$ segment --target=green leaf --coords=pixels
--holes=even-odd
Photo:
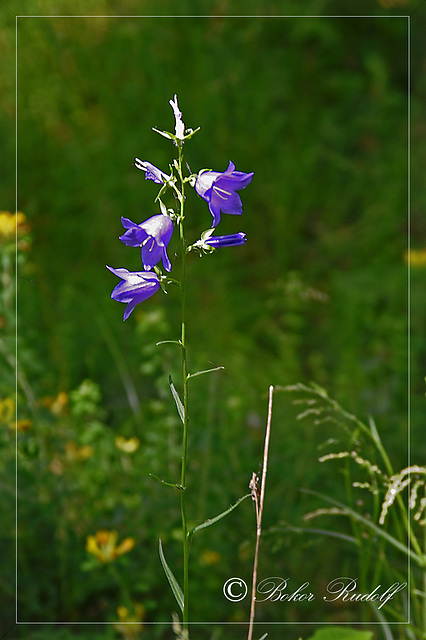
[[[156,343],[156,347],[157,346],[165,344],[177,344],[178,346],[182,346],[182,342],[179,340],[164,340]]]
[[[159,540],[159,553],[161,562],[172,591],[181,610],[183,613],[184,605],[184,598],[183,593],[177,581],[169,567],[167,563],[163,552],[161,540]]]
[[[173,384],[171,376],[169,376],[169,381],[170,387],[178,412],[183,424],[185,424],[185,414],[184,407],[177,391]]]
[[[295,526],[284,523],[284,527],[276,527],[270,530],[280,531],[281,530],[288,531],[292,531],[296,533],[314,533],[331,537],[335,537],[346,541],[352,543],[357,546],[359,546],[359,541],[355,537],[344,534],[331,530],[317,528],[307,527],[303,527]],[[342,512],[341,515],[347,515],[346,513]]]
[[[262,637],[258,639],[260,640],[264,640],[268,635],[268,633],[265,633],[265,634],[261,636]]]
[[[205,370],[195,372],[195,373],[188,374],[188,379],[191,378],[205,374],[212,372],[218,371],[219,370],[223,370],[226,368],[222,366],[219,366],[217,367]]]
[[[148,474],[163,484],[180,490],[184,490],[184,488],[179,484],[174,483],[170,483],[162,479],[154,474],[150,473]]]
[[[316,631],[313,636],[312,636],[306,640],[372,640],[373,636],[373,632],[369,631],[360,631],[345,627],[332,626],[334,627],[326,627]]]
[[[226,510],[215,517],[207,520],[203,523],[197,526],[191,531],[189,532],[189,536],[193,535],[196,532],[212,525],[224,517],[232,511],[244,500],[249,497],[251,497],[251,493],[242,497],[233,505]]]

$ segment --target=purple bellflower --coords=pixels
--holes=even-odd
[[[145,180],[151,180],[156,183],[161,184],[167,183],[169,181],[170,177],[163,172],[152,164],[146,161],[142,161],[138,158],[135,158],[134,166],[139,169],[145,172]]]
[[[197,250],[202,256],[202,252],[209,253],[219,247],[227,247],[243,245],[246,243],[246,234],[242,232],[223,236],[213,236],[214,228],[211,228],[201,234],[201,238],[191,246],[188,249],[188,251]]]
[[[123,280],[112,290],[111,298],[119,302],[127,304],[123,317],[124,322],[129,317],[136,305],[153,295],[160,289],[160,283],[157,274],[145,271],[137,272],[130,272],[124,268],[115,269],[108,266],[107,267],[111,272]]]
[[[220,222],[221,212],[229,214],[238,215],[242,214],[242,203],[240,198],[236,191],[243,189],[250,183],[254,173],[244,173],[239,171],[235,171],[235,166],[231,161],[225,172],[205,171],[199,172],[195,185],[196,192],[208,203],[210,212],[213,217],[213,228]]]
[[[119,239],[127,246],[136,247],[141,247],[142,262],[145,270],[150,270],[161,260],[166,271],[171,272],[171,264],[166,251],[167,246],[171,238],[173,231],[173,224],[171,219],[167,215],[159,214],[152,217],[138,225],[129,219],[122,217],[121,222],[126,231]]]

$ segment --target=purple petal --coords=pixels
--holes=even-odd
[[[142,264],[143,262],[144,269],[150,270],[154,266],[161,260],[163,251],[163,247],[159,244],[152,238],[148,236],[148,238],[141,249]]]
[[[241,232],[237,233],[223,236],[213,236],[205,240],[205,244],[215,247],[216,246],[237,246],[242,245],[246,243],[246,234]]]
[[[106,266],[111,272],[122,280],[113,290],[111,296],[115,300],[127,304],[124,314],[123,319],[127,319],[136,305],[145,300],[156,293],[160,287],[160,283],[157,275],[146,271],[136,272],[130,272],[126,269],[122,268],[116,269]]]
[[[128,246],[141,247],[142,261],[145,269],[150,270],[154,266],[162,259],[164,268],[169,272],[172,268],[166,252],[166,248],[171,238],[173,231],[173,221],[166,215],[158,214],[137,225],[127,218],[122,218],[123,227],[127,229],[125,233],[119,239]]]
[[[135,167],[145,172],[145,179],[154,181],[155,183],[162,184],[170,177],[167,175],[150,162],[145,161],[141,161],[139,158],[135,158]]]

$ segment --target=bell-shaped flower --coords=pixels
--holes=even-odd
[[[215,227],[220,222],[221,212],[229,214],[238,215],[242,214],[242,203],[240,198],[236,191],[243,189],[250,183],[254,173],[244,173],[239,171],[235,171],[235,165],[230,161],[226,172],[204,171],[199,173],[195,183],[195,191],[208,203],[210,212],[213,217],[213,222],[212,226]]]
[[[210,253],[219,247],[227,247],[243,245],[246,243],[246,233],[240,232],[233,234],[221,236],[213,236],[214,228],[208,230],[203,232],[200,239],[187,249],[187,251],[197,250],[202,256],[202,253]]]
[[[171,268],[171,264],[166,252],[167,246],[171,238],[173,231],[173,224],[171,219],[166,215],[158,214],[138,225],[129,219],[122,217],[121,222],[126,231],[119,239],[127,246],[136,247],[141,247],[142,262],[145,270],[151,270],[161,259],[163,263],[164,269],[170,272]]]
[[[205,240],[205,244],[214,248],[218,247],[227,246],[237,246],[242,245],[246,243],[246,234],[242,232],[237,233],[223,236],[212,236]]]
[[[149,162],[145,161],[141,161],[139,158],[135,158],[134,166],[139,169],[145,172],[145,180],[151,180],[156,183],[161,184],[165,184],[170,180],[170,176],[169,176],[163,172],[154,165]]]
[[[119,302],[127,304],[123,317],[123,321],[128,318],[137,304],[144,301],[156,293],[160,287],[159,277],[156,273],[144,271],[138,272],[130,272],[124,268],[115,269],[108,266],[107,267],[111,272],[123,280],[112,290],[111,298]]]

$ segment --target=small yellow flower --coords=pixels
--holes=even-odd
[[[32,421],[28,419],[24,419],[14,420],[15,414],[15,402],[13,398],[9,397],[3,400],[0,400],[0,423],[3,423],[7,428],[11,430],[15,430],[19,432],[24,432],[29,430],[32,425]]]
[[[135,545],[135,540],[129,537],[124,539],[121,543],[117,545],[118,535],[117,531],[101,530],[98,530],[95,535],[89,535],[86,540],[86,550],[97,557],[100,562],[105,563],[112,562],[118,557],[132,550]]]
[[[51,411],[56,415],[62,415],[64,412],[68,403],[69,398],[67,392],[61,391],[54,400],[50,408]]]
[[[219,563],[221,559],[221,555],[219,552],[212,550],[205,550],[201,553],[200,558],[200,563],[204,565],[211,566]]]
[[[32,421],[28,419],[22,419],[14,422],[14,424],[10,425],[10,428],[16,429],[16,431],[20,432],[24,432],[28,431],[31,427],[32,425]]]
[[[8,211],[0,211],[0,244],[9,241],[14,241],[16,236],[20,237],[29,231],[29,226],[25,214],[21,212],[12,213]]]
[[[117,609],[117,613],[119,618],[119,622],[114,624],[113,626],[118,632],[122,634],[125,640],[136,640],[143,628],[142,621],[145,615],[145,608],[139,603],[135,603],[133,607],[133,612],[132,614],[126,606],[119,606]]]
[[[3,400],[0,400],[0,422],[8,426],[12,423],[14,417],[15,411],[15,403],[13,398],[9,397]]]
[[[66,459],[72,462],[77,461],[84,460],[91,457],[94,453],[94,449],[89,445],[85,445],[80,447],[73,441],[67,441],[65,444]]]
[[[426,249],[411,249],[408,251],[407,249],[404,253],[404,261],[412,267],[422,267],[426,266]]]
[[[55,398],[52,396],[45,396],[40,400],[40,404],[51,411],[54,415],[63,415],[66,411],[67,406],[69,398],[67,393],[61,390]]]
[[[115,444],[117,448],[126,453],[130,454],[135,452],[140,446],[140,440],[136,437],[132,437],[126,440],[124,437],[119,435],[115,439]]]

